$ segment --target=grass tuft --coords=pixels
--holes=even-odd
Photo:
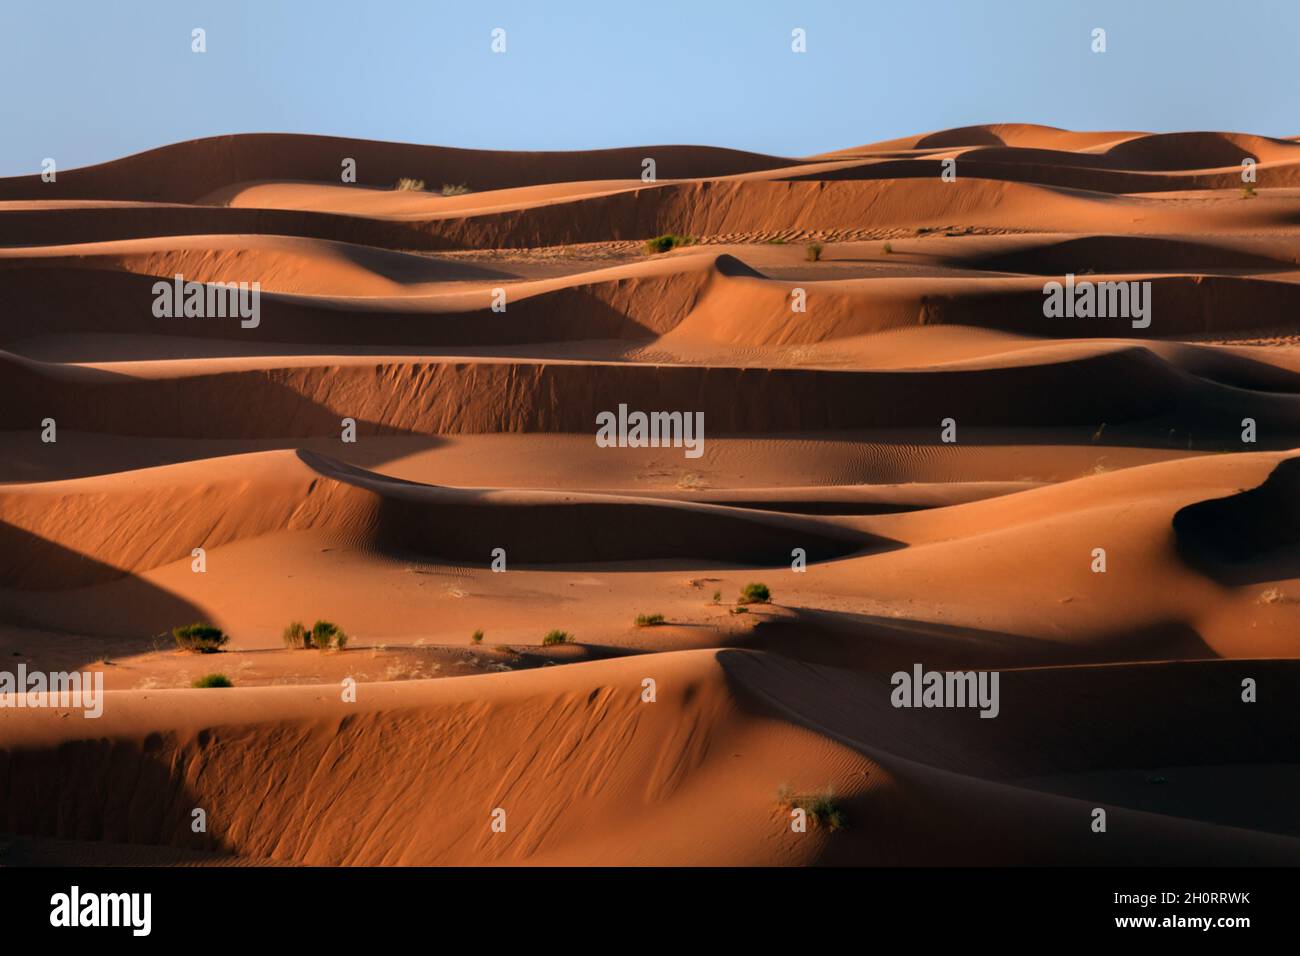
[[[218,628],[197,622],[191,625],[172,628],[172,635],[178,647],[183,650],[200,653],[215,653],[228,642],[229,637]]]
[[[789,785],[782,785],[778,790],[777,796],[779,804],[788,809],[803,809],[807,815],[819,825],[824,826],[833,832],[848,829],[848,818],[835,801],[833,790],[829,787],[817,794],[796,794]]]
[[[285,646],[290,649],[302,649],[310,646],[310,633],[301,622],[295,621],[286,626],[282,632],[282,640]]]
[[[311,640],[313,645],[319,649],[323,650],[328,648],[332,645],[343,651],[349,639],[345,632],[337,625],[331,622],[323,620],[317,620],[311,630]]]
[[[647,240],[645,244],[646,251],[651,254],[655,254],[667,252],[675,248],[693,244],[695,240],[690,237],[673,234],[664,234]]]
[[[226,675],[219,673],[214,673],[203,676],[192,683],[192,687],[197,688],[229,688],[234,686],[232,681]]]

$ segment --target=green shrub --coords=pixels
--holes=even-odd
[[[799,804],[806,812],[820,824],[826,826],[832,831],[839,831],[847,828],[847,819],[845,815],[835,802],[833,791],[829,788],[822,793],[812,797]]]
[[[450,184],[444,183],[441,188],[441,194],[444,196],[454,196],[467,194],[471,191],[465,183],[458,184]]]
[[[648,240],[645,245],[647,252],[653,254],[667,252],[674,248],[691,244],[695,241],[690,237],[673,234],[664,234]]]
[[[309,633],[302,623],[295,621],[286,626],[282,632],[282,639],[285,646],[291,649],[302,649],[310,646]]]
[[[473,643],[478,644],[482,642],[484,638],[484,631],[480,629],[473,632],[471,639]]]
[[[424,191],[426,187],[424,180],[402,177],[396,183],[394,189],[400,191]]]
[[[713,603],[716,604],[720,603],[722,598],[722,594],[721,590],[715,590],[713,597]]]
[[[215,653],[230,639],[219,628],[197,622],[191,625],[173,628],[172,633],[178,647],[183,650],[204,653]]]
[[[825,826],[833,832],[848,829],[848,821],[846,815],[834,800],[834,791],[829,787],[820,794],[808,795],[797,795],[787,786],[782,786],[778,791],[778,798],[782,805],[792,809],[803,809],[807,815],[820,825]]]
[[[1245,183],[1242,188],[1243,193],[1242,198],[1245,199],[1249,199],[1256,198],[1256,192],[1253,184]]]
[[[770,599],[770,592],[768,588],[765,584],[757,583],[749,583],[742,589],[739,603],[743,604],[764,603],[768,603]]]
[[[203,676],[192,683],[192,687],[197,688],[228,688],[234,686],[232,682],[226,675],[219,673],[214,673]]]
[[[644,627],[655,626],[663,624],[665,620],[664,615],[660,614],[645,615],[641,614],[635,618],[635,626],[640,627]]]
[[[347,635],[334,623],[318,619],[313,626],[311,632],[311,639],[315,647],[323,650],[335,643],[341,649],[346,645]]]
[[[543,645],[550,645],[568,643],[572,642],[572,635],[566,632],[556,629],[547,633],[543,639]]]
[[[893,250],[892,243],[888,242],[885,242],[883,247],[886,254],[892,254]]]
[[[812,243],[806,246],[806,257],[808,261],[813,262],[820,261],[823,249],[822,243]]]

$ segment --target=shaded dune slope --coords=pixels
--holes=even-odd
[[[149,710],[137,693],[116,700],[98,740],[78,740],[67,721],[35,720],[17,733],[3,759],[4,776],[14,782],[0,807],[5,828],[55,837],[221,850],[230,854],[324,864],[467,864],[719,861],[757,863],[834,862],[848,854],[870,862],[907,865],[989,858],[996,862],[1294,862],[1300,841],[1111,806],[1111,835],[1103,841],[1088,831],[1090,804],[934,766],[919,759],[953,751],[934,731],[907,728],[909,757],[878,747],[865,714],[888,712],[881,687],[869,691],[832,672],[813,673],[778,658],[703,651],[583,665],[510,677],[370,688],[369,701],[354,708],[326,704],[309,720],[299,716],[310,689],[237,690],[220,697],[182,690],[162,694],[185,699],[185,721],[160,733],[149,729]],[[823,831],[803,840],[789,833],[773,795],[780,782],[820,786],[828,778],[836,783],[855,829],[828,841]],[[640,702],[640,679],[652,673],[664,690],[655,705]],[[207,808],[210,832],[196,837],[187,825],[194,806]],[[489,829],[495,809],[506,811],[506,832]],[[1059,683],[1042,676],[1038,695],[1050,695]],[[1039,770],[1044,760],[1028,747],[1028,762]],[[783,767],[765,765],[785,749]],[[1154,717],[1146,706],[1135,717]]]
[[[1270,580],[1290,576],[1300,568],[1300,459],[1289,458],[1280,462],[1261,485],[1229,496],[1191,504],[1179,510],[1172,521],[1180,550],[1189,560],[1207,569],[1211,574],[1229,581]]]
[[[6,549],[0,578],[6,585],[32,588],[81,587],[188,558],[194,546],[212,548],[274,532],[320,530],[361,549],[488,564],[492,554],[483,542],[504,548],[516,563],[579,563],[664,559],[770,564],[785,561],[796,544],[820,560],[888,543],[829,521],[699,503],[611,495],[441,488],[388,478],[312,453],[273,452],[204,464],[184,464],[133,475],[0,489],[0,522],[13,547]],[[81,562],[41,560],[54,544],[81,552]]]

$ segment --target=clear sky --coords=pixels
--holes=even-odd
[[[486,0],[60,0],[45,2],[0,1],[0,176],[36,172],[46,156],[66,169],[193,137],[248,131],[309,132],[467,147],[557,149],[672,143],[708,143],[790,155],[809,154],[917,132],[984,122],[1023,121],[1078,129],[1237,130],[1279,136],[1300,135],[1300,1],[1256,0],[1247,4],[1186,0],[527,0],[515,3]],[[1090,51],[1092,28],[1107,30],[1107,53]],[[191,53],[192,28],[206,29],[207,53]],[[791,30],[807,32],[807,53],[791,53]],[[506,53],[491,52],[491,30],[506,30]]]

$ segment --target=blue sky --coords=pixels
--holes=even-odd
[[[819,152],[912,133],[982,122],[1025,121],[1079,129],[1229,129],[1281,136],[1300,135],[1300,2],[1272,0],[1234,6],[1200,0],[718,0],[492,2],[488,0],[316,0],[61,0],[55,4],[5,1],[0,12],[0,176],[36,172],[47,155],[66,169],[193,137],[249,131],[308,132],[471,147],[557,149],[668,143],[708,143],[790,155]],[[807,30],[808,53],[792,54],[789,35],[795,26]],[[190,31],[206,28],[208,53],[190,52]],[[1107,29],[1107,53],[1090,52],[1092,28]],[[492,28],[506,29],[507,53],[490,52]]]

